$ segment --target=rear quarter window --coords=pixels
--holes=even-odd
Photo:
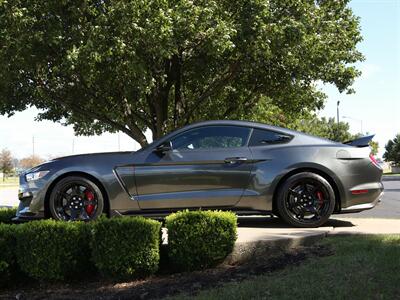
[[[252,135],[249,142],[249,146],[260,146],[274,144],[284,143],[289,142],[292,138],[292,136],[285,134],[273,131],[268,130],[258,129],[254,128]]]

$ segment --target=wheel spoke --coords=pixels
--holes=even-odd
[[[65,192],[61,194],[61,197],[66,200],[69,201],[71,196],[71,195],[66,192]]]
[[[79,210],[74,208],[72,210],[71,208],[70,220],[73,221],[74,221],[78,220],[79,212]]]
[[[84,195],[81,189],[80,185],[76,184],[76,186],[75,184],[73,188],[73,192],[76,196],[80,196],[82,197]]]
[[[301,197],[302,195],[300,193],[293,189],[289,189],[289,193],[296,197]]]
[[[87,213],[85,209],[86,208],[82,208],[81,212],[81,216],[82,220],[90,220],[90,217]]]

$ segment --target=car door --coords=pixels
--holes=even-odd
[[[238,126],[212,126],[194,128],[179,134],[166,141],[167,147],[163,150],[151,152],[144,165],[136,165],[134,168],[138,202],[141,209],[161,209],[215,207],[233,207],[239,200],[248,183],[252,165],[251,153],[247,146],[251,128]]]

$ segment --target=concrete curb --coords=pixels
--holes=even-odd
[[[291,249],[296,248],[302,246],[308,246],[313,244],[321,240],[328,235],[326,232],[316,232],[311,234],[303,236],[279,237],[272,239],[257,240],[253,241],[241,242],[237,242],[232,253],[225,259],[224,263],[232,265],[236,264],[240,264],[252,260],[256,256],[275,256],[279,253],[285,252]]]

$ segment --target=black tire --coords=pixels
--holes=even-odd
[[[54,187],[50,195],[49,202],[49,210],[52,218],[59,220],[71,221],[78,220],[82,220],[89,221],[97,218],[102,214],[104,207],[104,197],[99,187],[92,181],[84,177],[78,176],[69,176],[59,181]]]
[[[289,177],[280,187],[277,193],[276,202],[276,206],[279,216],[287,223],[296,227],[318,227],[326,223],[333,211],[335,206],[335,194],[332,187],[326,179],[319,175],[311,172],[302,172]]]

